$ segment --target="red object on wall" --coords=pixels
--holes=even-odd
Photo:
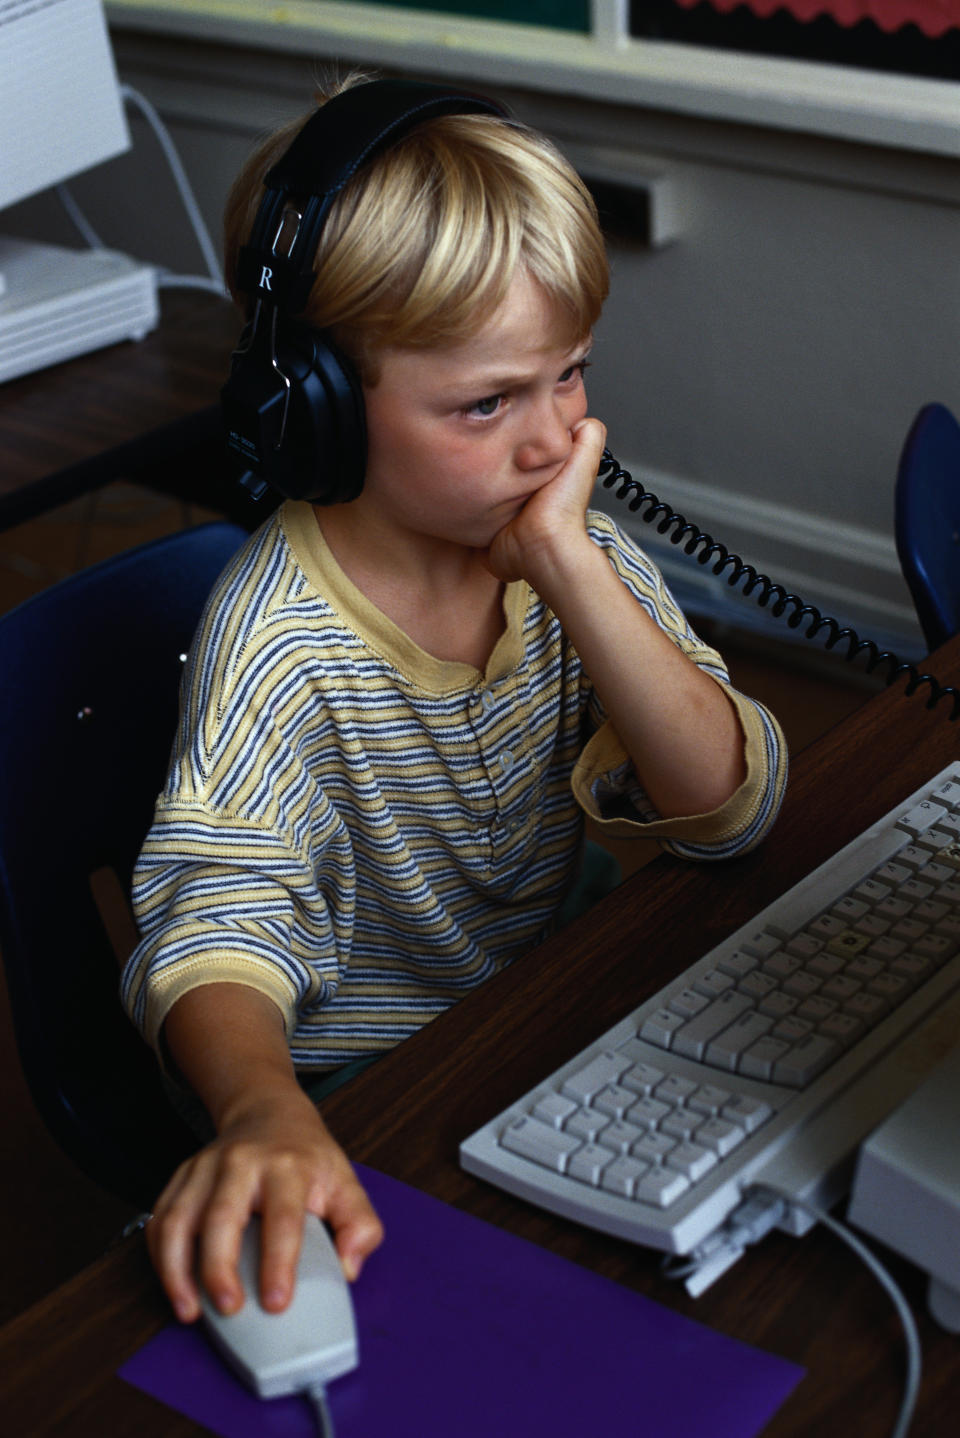
[[[864,20],[871,20],[883,31],[893,33],[909,23],[915,25],[930,38],[936,38],[953,28],[960,28],[960,0],[708,0],[714,9],[726,13],[744,4],[760,18],[768,18],[779,10],[785,10],[800,21],[806,22],[825,15],[831,17],[842,26],[850,27]],[[700,0],[675,0],[685,8],[693,8]]]

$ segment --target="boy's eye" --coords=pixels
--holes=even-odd
[[[589,367],[589,360],[583,359],[572,365],[562,373],[559,379],[559,384],[568,383],[576,377],[582,378],[587,367]]]
[[[500,394],[495,394],[484,398],[473,403],[469,408],[471,412],[482,417],[489,417],[496,413],[504,397]]]

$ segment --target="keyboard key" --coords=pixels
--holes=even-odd
[[[570,1156],[566,1170],[570,1177],[595,1186],[599,1183],[601,1174],[607,1165],[613,1161],[614,1155],[608,1150],[596,1144],[586,1144]]]
[[[840,955],[823,952],[812,959],[808,966],[808,972],[822,978],[827,978],[842,971],[844,964],[844,958]]]
[[[620,1118],[636,1100],[636,1095],[631,1089],[615,1083],[607,1086],[594,1096],[592,1105],[595,1110],[615,1118]]]
[[[716,998],[733,988],[735,981],[733,977],[723,971],[719,967],[697,976],[692,986],[697,993],[701,994],[709,1000]]]
[[[792,1045],[806,1037],[815,1030],[815,1025],[809,1020],[800,1017],[796,1014],[792,1014],[776,1023],[771,1033],[773,1037],[783,1039]]]
[[[680,1140],[689,1140],[705,1120],[702,1115],[685,1108],[679,1108],[672,1111],[661,1123],[659,1131],[667,1136]]]
[[[741,947],[747,954],[762,960],[773,954],[781,945],[780,939],[771,933],[761,930],[740,941]]]
[[[855,897],[861,898],[869,904],[874,905],[890,895],[892,891],[889,885],[882,883],[875,878],[866,878],[854,890]]]
[[[603,1169],[600,1178],[600,1187],[609,1192],[625,1197],[632,1197],[637,1181],[649,1171],[649,1165],[628,1156],[619,1156]]]
[[[738,1070],[746,1076],[766,1080],[771,1078],[775,1064],[789,1054],[793,1046],[787,1042],[768,1035],[755,1043],[742,1055]]]
[[[830,1039],[845,1047],[850,1045],[862,1036],[866,1028],[866,1024],[852,1012],[843,1011],[832,1014],[825,1019],[819,1031],[822,1036]]]
[[[878,976],[867,985],[868,991],[885,999],[893,1006],[900,1003],[910,993],[911,985],[903,976],[892,973],[885,973]]]
[[[556,1093],[548,1093],[540,1097],[534,1105],[532,1112],[537,1119],[550,1126],[560,1128],[568,1118],[577,1112],[577,1103]]]
[[[908,845],[898,853],[897,862],[909,867],[915,871],[925,865],[929,859],[929,852],[924,848],[917,845]]]
[[[870,940],[869,936],[851,929],[847,929],[841,934],[835,936],[829,940],[826,947],[829,953],[849,959],[854,957],[865,949],[869,944]]]
[[[775,1020],[781,1019],[793,1013],[798,1006],[799,1000],[795,997],[781,990],[776,990],[761,1001],[758,1006],[759,1012]]]
[[[928,958],[936,965],[940,966],[956,953],[959,946],[957,940],[951,939],[942,934],[936,933],[931,933],[919,940],[915,946],[914,952],[923,957]]]
[[[625,1116],[626,1121],[636,1125],[642,1130],[654,1128],[671,1112],[671,1105],[661,1102],[649,1096],[641,1099],[630,1108]]]
[[[810,998],[801,1002],[796,1012],[797,1016],[808,1020],[817,1026],[826,1016],[835,1011],[838,1006],[837,1002],[829,999],[820,994],[816,994]]]
[[[913,835],[918,835],[931,827],[947,815],[948,810],[940,805],[925,800],[918,804],[896,819],[896,826]]]
[[[906,942],[888,935],[873,942],[867,951],[869,956],[875,958],[885,964],[889,964],[893,960],[906,951]]]
[[[659,1008],[644,1020],[640,1032],[643,1039],[659,1047],[670,1048],[675,1035],[684,1027],[685,1020],[667,1008]]]
[[[614,1050],[606,1050],[597,1055],[581,1069],[566,1078],[562,1086],[563,1093],[581,1104],[589,1103],[594,1095],[610,1083],[615,1083],[630,1066],[630,1060]]]
[[[862,984],[845,973],[835,975],[825,981],[821,990],[822,995],[826,998],[835,1000],[843,1004],[861,989]]]
[[[862,983],[868,982],[883,971],[883,963],[877,958],[862,954],[848,964],[844,972],[848,976]]]
[[[794,1046],[789,1053],[776,1064],[772,1076],[774,1082],[790,1087],[804,1087],[840,1055],[841,1047],[835,1040],[814,1034]]]
[[[609,1123],[602,1131],[601,1139],[603,1147],[618,1153],[627,1153],[642,1136],[642,1130],[622,1119]]]
[[[630,1089],[635,1093],[646,1094],[650,1093],[665,1077],[664,1072],[646,1063],[639,1063],[632,1066],[622,1077],[620,1081],[623,1086]]]
[[[654,1091],[654,1097],[658,1100],[671,1106],[684,1104],[697,1089],[697,1085],[695,1081],[674,1074],[667,1077]]]
[[[634,1192],[635,1199],[659,1208],[667,1208],[689,1189],[690,1183],[686,1176],[676,1170],[661,1167],[652,1169],[637,1182]]]
[[[669,1001],[668,1008],[673,1012],[685,1018],[690,1018],[700,1012],[707,1006],[709,999],[691,989],[687,988],[674,995]]]
[[[705,1058],[709,1064],[733,1072],[739,1069],[742,1056],[756,1041],[769,1033],[773,1026],[774,1019],[756,1011],[752,1010],[742,1015],[709,1045]]]
[[[657,1166],[665,1160],[666,1156],[676,1145],[677,1141],[658,1131],[651,1130],[640,1138],[633,1146],[631,1152],[640,1160],[651,1166]]]
[[[741,979],[759,966],[759,960],[741,948],[719,958],[717,966],[721,971],[736,980]]]
[[[733,1151],[746,1137],[745,1130],[738,1125],[719,1118],[711,1118],[703,1123],[697,1132],[697,1144],[710,1149],[721,1158]]]
[[[927,980],[935,971],[935,967],[931,960],[917,953],[908,953],[901,956],[891,964],[891,972],[899,975],[907,980],[914,988]]]
[[[529,1117],[521,1117],[511,1122],[504,1131],[500,1140],[503,1147],[516,1154],[557,1172],[563,1172],[571,1155],[581,1147],[580,1140],[571,1134],[552,1128]]]
[[[667,1157],[665,1162],[668,1169],[679,1171],[692,1183],[696,1182],[717,1165],[717,1154],[711,1150],[693,1142],[686,1142],[678,1145]]]
[[[853,925],[868,912],[869,905],[861,899],[848,895],[835,904],[831,911],[833,915],[849,925]],[[925,856],[918,859],[918,866],[927,861]]]
[[[773,1115],[773,1107],[762,1100],[745,1095],[740,1095],[723,1108],[722,1117],[743,1127],[747,1134],[752,1134]]]
[[[732,1095],[728,1089],[706,1084],[699,1087],[686,1103],[688,1107],[699,1113],[712,1116],[718,1115],[725,1105],[731,1101]]]
[[[808,932],[814,936],[826,940],[832,938],[844,932],[846,925],[840,920],[829,914],[822,914],[808,925]]]
[[[793,936],[784,946],[786,951],[796,955],[802,959],[808,959],[820,952],[823,947],[823,940],[806,933],[800,933]]]
[[[691,1058],[700,1058],[711,1040],[731,1023],[741,1013],[750,1007],[750,1000],[747,995],[734,991],[723,995],[712,1003],[701,1013],[687,1023],[684,1028],[676,1033],[673,1040],[674,1051]]]
[[[583,1141],[592,1142],[611,1122],[608,1116],[601,1114],[589,1107],[583,1107],[567,1120],[564,1126],[567,1133]]]
[[[783,984],[783,991],[801,1001],[809,997],[822,986],[822,978],[805,970],[791,976]]]
[[[782,951],[778,951],[763,963],[763,972],[780,981],[790,976],[802,967],[802,960],[797,956]]]
[[[866,991],[860,991],[851,998],[844,1006],[845,1011],[851,1013],[869,1027],[878,1022],[889,1010],[889,1004],[879,996]]]
[[[758,1002],[777,990],[777,980],[771,975],[761,971],[757,971],[746,976],[739,985],[739,991],[753,1000]]]

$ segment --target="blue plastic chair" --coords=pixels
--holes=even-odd
[[[950,410],[936,402],[921,409],[909,432],[900,457],[895,496],[895,534],[899,558],[929,650],[937,648],[960,629],[960,426]]]
[[[196,1146],[192,1135],[174,1114],[163,1091],[156,1061],[125,1015],[118,1000],[119,962],[111,931],[133,923],[125,907],[132,869],[162,784],[175,727],[181,663],[213,581],[247,535],[238,525],[216,522],[155,541],[77,573],[0,617],[0,939],[18,1051],[29,1091],[43,1120],[62,1149],[99,1185],[140,1207],[149,1206],[179,1160]],[[94,894],[112,886],[121,899],[113,920]]]

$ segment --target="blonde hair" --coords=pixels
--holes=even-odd
[[[301,320],[311,327],[330,331],[370,383],[375,383],[378,351],[394,347],[436,347],[474,334],[505,296],[514,276],[524,267],[553,302],[558,340],[574,343],[589,333],[599,316],[609,285],[608,262],[593,200],[574,170],[546,137],[513,122],[482,114],[441,116],[421,124],[362,169],[335,199],[317,246],[315,280]],[[251,156],[230,191],[224,220],[227,282],[237,301],[236,274],[240,247],[248,239],[261,198],[263,178],[305,122],[305,116],[274,134]],[[352,78],[329,89],[318,102],[363,79]]]

